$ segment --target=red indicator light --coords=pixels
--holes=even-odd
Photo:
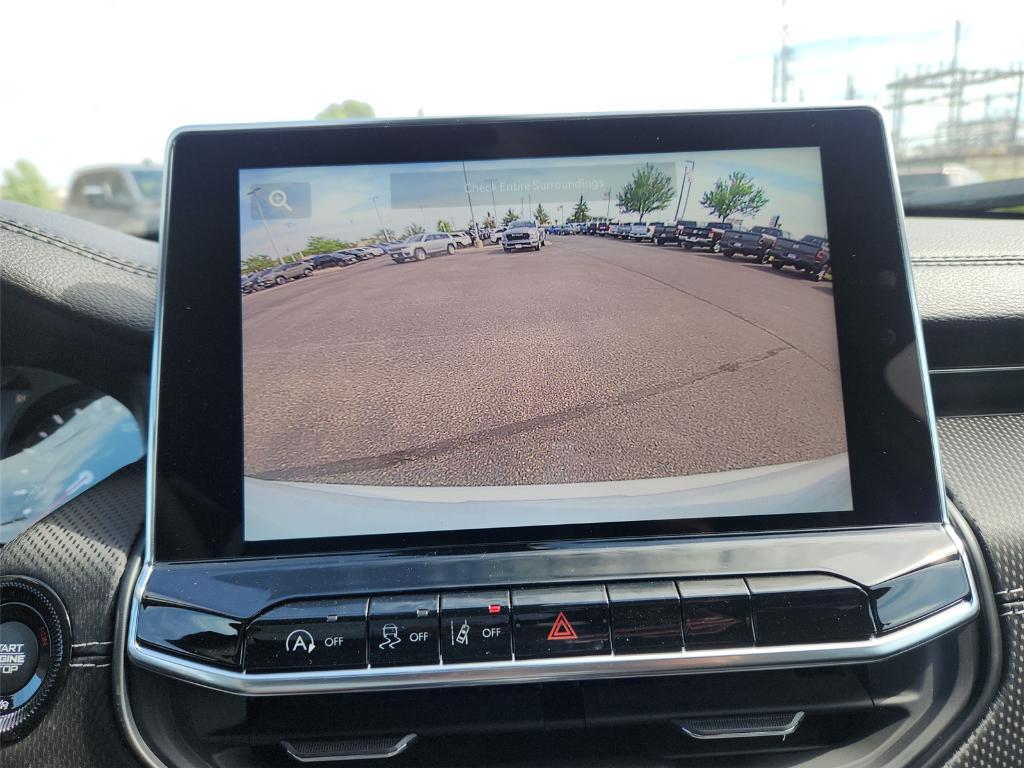
[[[489,614],[497,614],[501,612],[501,606],[497,604],[488,604],[488,610]]]

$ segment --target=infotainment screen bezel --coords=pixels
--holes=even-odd
[[[941,522],[944,514],[930,397],[889,145],[880,113],[866,106],[721,112],[358,121],[293,125],[185,128],[173,133],[168,146],[161,270],[150,421],[148,511],[150,560],[177,561],[375,549],[532,546],[553,541],[839,528]],[[854,510],[804,514],[612,523],[250,542],[244,539],[241,316],[238,282],[239,169],[415,162],[557,157],[816,146],[821,152]]]

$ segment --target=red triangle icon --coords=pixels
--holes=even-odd
[[[557,640],[574,640],[578,639],[577,633],[563,612],[559,612],[547,637],[548,641]]]

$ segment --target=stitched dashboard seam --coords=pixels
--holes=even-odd
[[[0,228],[62,249],[84,257],[101,264],[134,274],[155,279],[157,274],[156,270],[142,265],[126,262],[99,251],[90,248],[82,244],[69,241],[21,222],[5,218],[0,218]]]

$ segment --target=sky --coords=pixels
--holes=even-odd
[[[397,233],[413,222],[433,231],[439,219],[451,220],[458,229],[468,227],[471,203],[479,221],[496,207],[500,215],[510,208],[527,214],[541,203],[556,221],[564,219],[582,194],[595,217],[608,211],[606,192],[610,190],[612,217],[635,222],[637,215],[617,215],[614,194],[631,178],[633,170],[649,162],[668,174],[680,192],[688,160],[693,169],[691,192],[673,201],[665,210],[647,215],[645,221],[671,220],[679,203],[681,218],[707,220],[710,214],[699,205],[700,194],[735,170],[749,174],[765,191],[770,203],[755,217],[745,217],[743,225],[769,224],[772,216],[781,216],[781,225],[799,237],[805,234],[827,235],[819,153],[816,148],[779,149],[514,160],[475,162],[462,163],[436,163],[283,169],[248,169],[240,172],[240,216],[242,259],[257,254],[277,256],[299,250],[311,235],[354,241],[368,237],[383,227]],[[294,193],[275,201],[271,196],[279,185],[309,184],[309,207]],[[264,198],[259,206],[247,198],[253,189]],[[467,200],[466,179],[472,190]]]
[[[0,40],[0,169],[23,157],[37,164],[51,184],[64,187],[76,167],[95,163],[161,161],[167,136],[178,125],[307,120],[328,104],[350,98],[368,101],[380,116],[548,113],[682,109],[764,105],[771,101],[773,56],[782,42],[784,25],[793,53],[791,99],[815,103],[839,101],[846,93],[848,72],[860,99],[885,102],[885,81],[923,65],[936,66],[951,57],[954,21],[963,19],[961,62],[972,67],[1005,66],[1024,58],[1024,3],[973,1],[898,2],[871,0],[850,4],[807,0],[735,0],[727,5],[672,2],[582,8],[578,3],[372,2],[137,0],[53,0],[4,3]],[[499,44],[508,37],[532,42],[517,49]]]

